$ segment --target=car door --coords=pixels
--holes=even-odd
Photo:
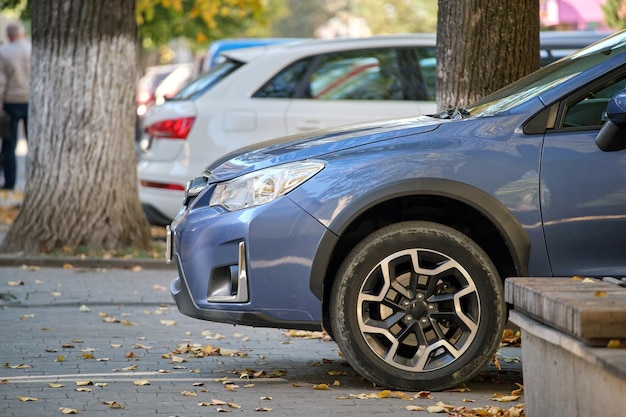
[[[421,48],[419,55],[416,48],[391,48],[380,48],[333,52],[316,56],[301,86],[299,93],[290,105],[287,114],[287,125],[290,133],[295,133],[338,125],[388,118],[413,116],[436,111],[434,86],[435,78],[433,59],[436,53],[435,48]],[[423,62],[427,71],[423,73],[421,68]]]
[[[541,202],[545,239],[553,276],[570,276],[574,274],[594,276],[626,276],[626,151],[604,152],[595,145],[595,138],[602,124],[607,102],[611,96],[626,87],[625,74],[607,75],[604,80],[566,100],[560,106],[557,128],[545,135],[541,169]]]

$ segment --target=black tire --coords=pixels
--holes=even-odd
[[[330,302],[330,319],[335,339],[346,359],[356,371],[379,386],[393,389],[437,391],[454,387],[469,380],[485,367],[498,347],[506,318],[506,310],[502,282],[492,262],[481,248],[465,235],[449,227],[430,222],[413,221],[390,225],[371,234],[358,244],[347,256],[339,270],[333,285]]]

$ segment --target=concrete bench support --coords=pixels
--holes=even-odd
[[[626,330],[626,288],[597,281],[584,283],[567,278],[511,278],[506,280],[505,293],[506,301],[513,305],[509,319],[520,327],[522,334],[522,364],[525,394],[525,408],[527,417],[562,416],[574,417],[607,416],[622,417],[626,415],[626,348],[607,348],[607,343],[624,343],[623,337]]]

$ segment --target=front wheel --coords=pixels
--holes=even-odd
[[[339,270],[332,289],[330,303],[330,319],[336,341],[347,360],[356,371],[378,385],[393,389],[412,390],[440,390],[454,387],[470,379],[484,368],[497,349],[506,319],[506,312],[502,284],[495,267],[483,250],[465,235],[452,228],[431,222],[411,221],[388,226],[373,233],[362,241],[349,253]]]

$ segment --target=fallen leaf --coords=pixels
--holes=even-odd
[[[389,390],[385,390],[378,392],[377,395],[378,398],[390,398],[391,396],[391,391]]]
[[[406,406],[406,408],[409,411],[424,411],[424,408],[420,406],[410,405]]]
[[[24,284],[24,282],[22,281],[8,281],[7,284],[9,286],[23,286]]]
[[[94,385],[98,387],[105,387],[109,384],[107,383],[95,383]]]
[[[80,312],[91,312],[91,309],[84,304],[82,304],[79,309]]]
[[[154,285],[153,286],[153,290],[158,291],[166,291],[167,289],[167,287],[162,285],[156,284]]]
[[[81,355],[83,359],[95,359],[95,356],[93,354],[89,353],[84,353]]]
[[[433,398],[430,392],[431,391],[420,391],[413,396],[413,398],[422,398],[431,399]]]
[[[16,365],[8,366],[9,368],[14,369],[24,369],[31,368],[31,366],[26,364],[20,364]]]
[[[138,366],[137,364],[134,364],[123,368],[113,369],[113,372],[122,371],[129,371],[136,370]]]
[[[135,349],[144,349],[148,350],[153,349],[153,348],[154,347],[141,344],[134,344],[133,347]]]
[[[30,318],[34,318],[35,316],[35,314],[25,314],[20,316],[20,320],[26,320]]]
[[[124,405],[116,401],[103,401],[103,404],[108,405],[110,409],[124,409]]]
[[[150,385],[150,381],[146,379],[140,379],[142,380],[137,380],[133,381],[133,384],[136,386],[143,386]]]
[[[312,388],[315,390],[328,390],[330,389],[328,385],[323,383],[315,385]]]
[[[625,348],[626,346],[618,339],[611,339],[607,344],[607,348]]]
[[[177,324],[178,323],[174,320],[160,320],[160,323],[165,326],[173,326]]]
[[[336,380],[335,380],[332,385],[334,387],[339,387],[341,385],[340,381]]]
[[[64,263],[62,267],[64,268],[62,269],[70,270],[68,269],[73,269],[73,265],[72,265],[68,263]]]
[[[196,392],[190,391],[183,391],[180,393],[184,396],[191,396],[196,397],[198,394]]]
[[[66,407],[61,407],[57,410],[64,414],[78,414],[78,411],[75,409],[70,408]]]
[[[113,348],[120,348],[124,345],[120,344],[112,344],[114,343],[110,344],[110,347]]]
[[[270,396],[264,396],[260,397],[260,400],[268,400],[266,401],[272,400],[272,397]]]
[[[597,297],[607,297],[608,293],[605,291],[597,290],[595,291],[594,292],[594,296]]]
[[[82,388],[75,388],[75,391],[80,392],[91,392],[94,390],[90,388],[80,387]]]
[[[66,356],[67,355],[59,355],[55,360],[55,362],[63,362],[65,360]]]
[[[64,387],[64,385],[59,383],[48,383],[48,386],[51,388],[59,388]]]
[[[258,407],[260,408],[255,408],[255,411],[260,412],[272,412],[273,410],[272,408],[264,407]]]
[[[81,381],[75,381],[75,385],[78,386],[89,386],[93,385],[92,381],[88,380],[85,380]]]
[[[518,395],[507,395],[496,393],[492,396],[491,400],[501,402],[509,402],[516,401],[521,397]]]
[[[23,402],[36,401],[40,400],[39,399],[34,397],[20,396],[18,396],[18,399]]]
[[[462,402],[468,403],[472,403],[476,401],[472,399],[469,399],[463,398]]]

